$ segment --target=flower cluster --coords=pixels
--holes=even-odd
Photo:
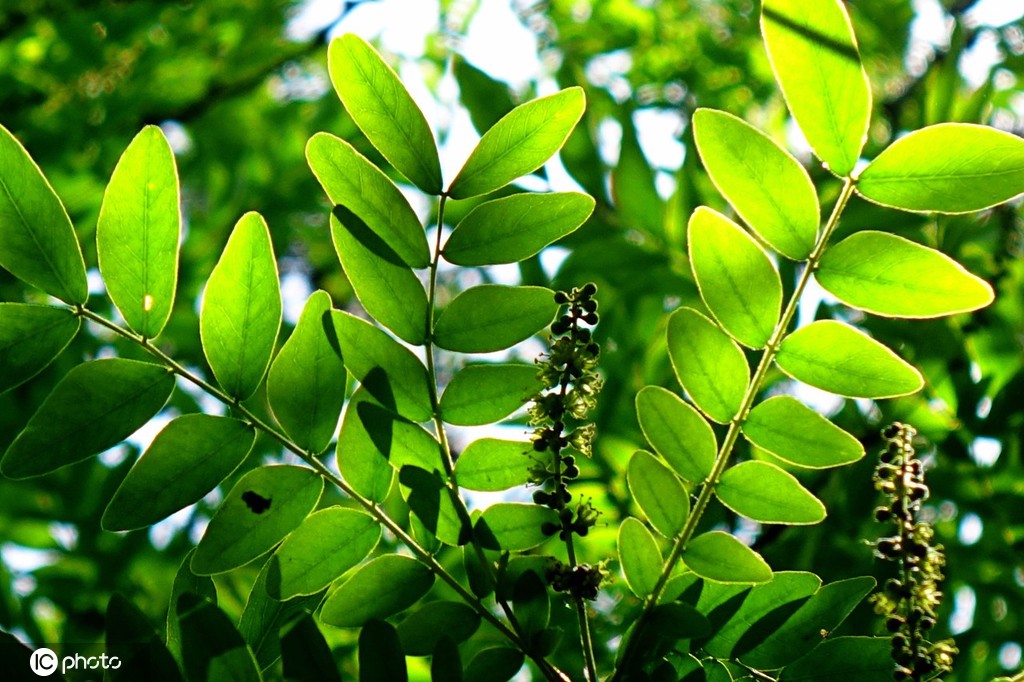
[[[875,487],[890,500],[875,510],[875,518],[880,522],[892,522],[897,532],[874,543],[876,557],[899,563],[900,577],[886,581],[885,591],[871,596],[876,612],[885,617],[886,629],[893,633],[892,656],[895,662],[894,679],[919,681],[933,678],[951,670],[953,657],[958,651],[951,639],[932,644],[925,635],[936,623],[936,611],[943,595],[939,587],[943,577],[944,554],[941,545],[933,544],[934,532],[930,525],[917,520],[923,501],[929,496],[921,460],[916,458],[912,441],[918,432],[911,426],[895,422],[881,431],[886,443],[874,476]]]
[[[566,591],[574,597],[592,600],[596,599],[600,585],[609,575],[605,562],[601,562],[595,565],[586,564],[573,566],[567,565],[557,560],[552,560],[546,571],[546,578],[556,592]]]

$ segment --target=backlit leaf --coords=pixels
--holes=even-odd
[[[268,552],[298,526],[315,507],[323,490],[323,479],[309,468],[287,465],[258,467],[244,475],[229,492],[208,526],[193,558],[191,568],[198,575],[208,575],[225,572],[241,566]]]
[[[244,400],[251,396],[259,386],[270,364],[280,325],[282,308],[277,269],[267,224],[259,214],[250,211],[237,222],[225,248],[206,285],[200,317],[200,331],[204,353],[217,380],[228,395],[239,400]]]
[[[746,461],[727,469],[721,477],[714,491],[723,504],[737,513],[759,522],[798,525],[816,524],[825,519],[826,511],[824,505],[791,474],[771,463],[759,461]]]
[[[487,508],[477,522],[474,529],[478,540],[484,548],[507,551],[525,550],[540,545],[550,537],[541,530],[542,525],[546,523],[557,524],[557,515],[552,509],[538,505],[514,503],[497,503]]]
[[[440,466],[426,468],[416,465],[411,464],[400,467],[399,478],[403,492],[410,509],[428,533],[442,543],[454,546],[462,545],[470,540],[471,530],[460,514],[452,495],[446,484],[446,477]]]
[[[105,652],[112,661],[115,657],[119,662],[118,668],[107,668],[105,676],[112,682],[133,681],[143,679],[153,682],[180,682],[182,678],[176,662],[144,613],[135,605],[119,593],[114,593],[108,602],[106,614]]]
[[[749,414],[743,425],[743,432],[746,438],[757,446],[792,464],[808,468],[826,468],[852,463],[865,455],[864,448],[857,439],[796,399],[788,396],[775,396],[757,405]]]
[[[642,599],[653,593],[662,569],[662,557],[655,538],[645,526],[635,518],[627,517],[619,528],[617,545],[619,558],[627,584],[636,596]]]
[[[783,340],[776,362],[787,375],[810,385],[845,397],[876,398],[887,398],[915,393],[923,387],[923,378],[917,370],[900,358],[890,349],[849,325],[831,320],[822,320],[798,329]]]
[[[241,420],[203,414],[182,415],[170,422],[156,437],[122,482],[104,512],[102,523],[103,529],[117,531],[132,530],[150,525],[201,499],[222,481],[244,461],[255,441],[255,430]]]
[[[823,288],[851,307],[890,317],[929,318],[976,310],[990,304],[994,298],[994,292],[988,283],[967,271],[961,264],[944,254],[896,235],[873,231],[860,231],[825,251],[814,276]]]
[[[440,194],[442,182],[438,153],[427,121],[393,70],[367,42],[353,34],[347,34],[330,42],[328,53],[328,68],[333,85],[350,116],[370,141],[392,165],[427,194]]]
[[[886,682],[893,678],[893,667],[891,639],[887,637],[838,637],[827,639],[805,656],[785,667],[778,682]]]
[[[772,578],[771,569],[761,556],[742,543],[732,535],[721,531],[711,531],[695,537],[686,547],[682,555],[682,560],[693,573],[707,580],[722,583],[734,583],[753,584],[769,582]]]
[[[522,667],[525,658],[521,651],[508,647],[488,647],[480,650],[469,663],[466,670],[465,679],[477,682],[506,682],[514,677]]]
[[[217,594],[216,587],[212,579],[206,576],[197,576],[191,570],[191,560],[195,552],[195,547],[188,550],[173,579],[166,620],[166,642],[169,650],[178,662],[182,663],[182,635],[177,608],[178,600],[183,594],[191,593],[207,600],[213,604],[217,604]]]
[[[731,114],[709,109],[698,109],[693,116],[694,138],[704,166],[717,188],[751,229],[773,248],[790,259],[803,261],[810,255],[816,240],[820,210],[815,189],[806,170],[787,152],[764,133]]]
[[[219,682],[225,680],[236,682],[258,682],[262,679],[253,654],[227,615],[214,604],[192,593],[185,593],[180,597],[176,606],[182,634],[182,654],[185,677],[191,682]]]
[[[464,602],[440,600],[424,603],[403,620],[396,629],[406,654],[414,656],[425,656],[431,654],[441,637],[449,637],[458,643],[467,639],[476,631],[480,624],[480,615]]]
[[[487,438],[481,438],[470,443],[460,455],[457,462],[455,471],[460,486],[471,490],[484,491],[500,491],[524,484],[529,480],[529,467],[533,462],[527,455],[533,451],[532,444],[528,442],[510,441]]]
[[[695,310],[688,308],[681,308],[671,315],[668,324],[668,347],[671,362],[677,378],[698,408],[714,421],[724,423],[730,422],[739,410],[749,382],[749,368],[743,353],[737,345],[709,319]]]
[[[511,364],[474,364],[463,367],[452,377],[440,399],[440,407],[443,418],[447,423],[465,426],[490,424],[506,417],[525,403],[540,387],[537,378],[537,365]]]
[[[670,391],[661,387],[649,386],[644,388],[637,394],[636,401],[638,419],[645,437],[659,455],[678,473],[685,479],[692,482],[701,482],[711,473],[717,449],[717,445],[714,433],[710,426],[695,409]]]
[[[674,537],[682,530],[689,512],[689,497],[674,473],[647,452],[640,450],[635,453],[630,460],[627,475],[629,489],[634,499],[654,528],[663,535],[670,538]]]
[[[394,627],[382,620],[374,619],[365,625],[359,636],[358,658],[359,664],[359,682],[406,682],[408,678],[405,656],[397,633]]]
[[[483,353],[503,350],[534,335],[551,323],[557,311],[552,291],[543,287],[525,286],[481,285],[464,290],[453,299],[437,319],[434,331],[437,345],[448,350],[470,353]]]
[[[289,682],[342,682],[341,674],[334,659],[334,654],[317,625],[312,616],[307,613],[302,615],[285,631],[281,630],[280,643],[283,678]]]
[[[0,303],[0,394],[34,377],[54,360],[76,335],[80,325],[80,319],[69,310],[62,307],[13,303]]]
[[[425,565],[410,557],[394,554],[387,554],[376,558],[363,566],[337,589],[329,594],[321,610],[321,621],[337,627],[357,627],[374,618],[384,618],[404,610],[415,603],[429,591],[434,581],[434,575]]]
[[[454,54],[452,72],[459,86],[459,100],[467,110],[474,128],[481,134],[489,129],[514,108],[509,86],[503,82],[495,79],[467,61],[460,54]]]
[[[0,465],[3,474],[11,478],[23,478],[45,474],[99,453],[121,442],[149,420],[164,406],[174,387],[174,377],[164,366],[118,358],[110,358],[86,362],[71,369],[55,387],[7,450]]]
[[[540,167],[560,148],[581,117],[585,108],[585,98],[582,88],[572,87],[551,95],[533,100],[515,108],[485,133],[449,188],[448,195],[455,199],[462,199],[491,192]]]
[[[395,470],[375,443],[359,409],[360,405],[374,405],[379,403],[363,388],[359,388],[352,396],[346,408],[337,444],[337,462],[339,471],[347,483],[359,494],[375,502],[382,502],[388,495],[394,476]]]
[[[180,232],[180,189],[173,152],[159,127],[148,125],[133,139],[116,166],[106,189],[96,228],[97,250],[99,266],[107,292],[131,328],[145,338],[157,337],[169,318],[174,300],[177,275]]]
[[[282,602],[268,595],[268,579],[272,562],[268,560],[263,563],[250,590],[238,623],[238,629],[252,650],[261,669],[266,669],[282,657],[282,629],[299,617],[315,610],[323,599],[323,592],[308,596],[301,596]]]
[[[513,590],[512,606],[514,614],[526,633],[530,634],[539,632],[548,626],[550,615],[550,602],[548,586],[544,579],[535,571],[527,570],[522,573],[516,581]]]

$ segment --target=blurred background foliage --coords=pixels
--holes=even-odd
[[[810,156],[775,87],[758,32],[758,4],[753,0],[551,0],[543,2],[492,0],[374,0],[296,4],[287,0],[155,1],[6,0],[0,7],[0,121],[23,142],[64,200],[83,244],[87,265],[95,268],[94,230],[104,187],[122,150],[145,123],[160,124],[176,150],[186,219],[176,311],[158,343],[184,363],[206,372],[198,335],[197,299],[234,222],[245,210],[259,210],[270,223],[287,301],[324,287],[340,307],[357,307],[326,235],[327,201],[305,164],[304,143],[316,131],[329,130],[375,156],[341,108],[326,77],[326,44],[333,31],[358,30],[374,40],[387,22],[415,21],[427,6],[435,21],[417,43],[384,53],[410,82],[445,144],[456,149],[469,124],[484,129],[517,102],[561,86],[582,85],[588,95],[588,113],[556,163],[523,182],[533,188],[580,186],[597,199],[598,209],[584,228],[513,273],[483,268],[472,277],[569,287],[594,280],[599,286],[605,388],[599,404],[597,453],[584,470],[580,491],[592,496],[605,521],[583,546],[584,561],[612,557],[618,517],[631,507],[623,470],[628,457],[641,443],[632,397],[646,383],[674,387],[663,341],[665,314],[681,304],[701,306],[687,263],[684,239],[687,216],[700,203],[727,210],[693,153],[688,121],[695,107],[716,107],[741,116],[788,144],[806,162],[828,208],[840,185]],[[704,522],[734,530],[754,544],[777,570],[811,570],[827,581],[888,571],[863,542],[882,531],[870,514],[877,500],[870,481],[879,427],[895,419],[912,422],[926,438],[932,496],[927,507],[948,557],[945,605],[936,638],[954,634],[961,651],[953,681],[986,680],[1020,666],[1024,633],[1024,272],[1024,223],[1020,200],[970,217],[894,213],[854,199],[840,227],[841,234],[868,228],[888,229],[947,252],[993,284],[999,296],[990,309],[944,320],[907,322],[864,317],[812,293],[801,318],[836,317],[861,325],[922,369],[929,383],[920,395],[891,401],[844,401],[796,387],[779,373],[768,391],[794,391],[865,442],[870,457],[848,469],[797,473],[827,505],[830,517],[818,527],[759,529],[718,509]],[[97,458],[32,481],[0,481],[0,627],[35,642],[101,642],[106,605],[113,591],[122,592],[160,625],[175,571],[218,503],[218,493],[148,532],[113,534],[99,530],[99,515],[151,432]],[[874,91],[876,109],[865,156],[874,156],[901,132],[944,120],[985,123],[1024,135],[1024,21],[1006,0],[847,1]],[[139,352],[88,326],[61,358],[34,381],[0,397],[0,448],[7,446],[59,378],[81,358]],[[521,57],[503,41],[525,36],[538,68],[511,85],[468,50],[475,22],[501,4],[510,23],[493,30],[491,64]],[[597,601],[596,639],[607,644],[634,607],[618,582]],[[254,567],[219,578],[221,607],[237,617],[256,572]],[[0,271],[0,301],[33,301],[41,296]],[[881,625],[864,604],[844,626],[844,633],[881,633]],[[212,408],[196,393],[179,389],[168,408],[180,413]],[[346,632],[328,634],[350,666],[354,641]],[[259,443],[251,464],[279,456],[270,442]],[[90,306],[115,316],[103,297],[96,295]],[[450,225],[469,209],[451,202]],[[613,655],[604,645],[599,653],[607,670]],[[792,265],[784,262],[782,276],[793,286]],[[429,221],[431,206],[413,203]]]

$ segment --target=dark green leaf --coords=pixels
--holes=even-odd
[[[792,464],[808,468],[826,468],[851,463],[864,456],[864,449],[858,440],[809,407],[789,396],[776,396],[757,405],[749,414],[743,425],[743,433],[748,440],[759,447]]]
[[[528,570],[522,573],[516,581],[513,591],[512,607],[516,618],[526,633],[530,634],[539,632],[548,626],[550,615],[550,602],[547,584],[536,571]]]
[[[625,225],[649,234],[658,235],[663,234],[664,212],[665,206],[655,184],[655,172],[641,148],[631,112],[624,107],[617,117],[622,129],[621,141],[618,159],[610,174],[609,182],[612,200],[616,211]]]
[[[231,397],[242,400],[251,396],[259,386],[269,366],[280,326],[282,307],[276,266],[268,226],[259,213],[249,212],[237,222],[221,257],[210,276],[205,290],[200,318],[200,330],[204,354],[218,382]]]
[[[147,339],[158,336],[169,318],[174,300],[177,276],[181,218],[179,182],[173,153],[159,126],[148,125],[134,138],[115,167],[105,193],[96,228],[97,252],[99,266],[107,292],[131,328]]]
[[[666,389],[659,387],[649,386],[641,389],[636,398],[637,413],[641,429],[648,441],[659,455],[668,462],[671,467],[685,479],[695,483],[703,480],[711,473],[717,449],[716,437],[710,426],[694,408]]]
[[[919,372],[888,348],[855,328],[837,321],[822,320],[798,329],[783,340],[776,362],[787,375],[810,385],[845,397],[876,398],[888,398],[915,393],[923,387],[923,379]]]
[[[729,534],[721,531],[711,531],[695,537],[684,550],[682,558],[687,567],[697,575],[707,580],[723,583],[755,584],[769,582],[772,578],[772,572],[761,556]]]
[[[255,430],[249,425],[237,419],[201,414],[191,414],[176,418],[161,431],[141,458],[136,462],[115,493],[104,513],[102,523],[103,529],[118,531],[138,529],[150,525],[199,500],[222,481],[244,461],[255,441]]]
[[[317,133],[308,141],[306,154],[309,165],[333,204],[343,206],[360,218],[408,267],[423,268],[430,264],[430,252],[424,231],[415,213],[402,193],[387,176],[345,141],[327,133]]]
[[[816,524],[824,520],[826,513],[824,505],[791,474],[771,463],[759,461],[746,461],[731,467],[723,473],[714,491],[723,504],[737,513],[759,522],[796,525]]]
[[[457,644],[451,637],[443,636],[438,640],[431,657],[431,682],[462,682],[463,678],[461,661]]]
[[[544,523],[557,523],[557,516],[554,511],[548,508],[530,504],[508,503],[498,503],[487,508],[476,524],[474,530],[481,545],[488,549],[508,551],[526,550],[544,543],[550,537],[540,530]]]
[[[238,625],[239,631],[253,652],[261,670],[265,670],[281,657],[281,629],[314,611],[323,599],[323,594],[319,593],[311,596],[299,597],[282,602],[269,596],[267,584],[272,563],[268,560],[264,562],[248,594]]]
[[[464,602],[450,601],[432,601],[422,605],[414,611],[396,627],[405,654],[415,656],[425,656],[431,654],[442,637],[449,637],[457,642],[461,642],[467,639],[476,631],[480,624],[480,615]]]
[[[336,590],[329,594],[321,610],[321,619],[326,623],[339,627],[357,627],[374,618],[384,618],[404,610],[414,604],[429,591],[434,581],[434,576],[428,568],[417,560],[397,554],[387,554],[379,557],[364,565]]]
[[[328,52],[328,68],[333,85],[350,116],[370,141],[393,166],[427,194],[440,194],[442,185],[441,171],[436,147],[427,121],[398,77],[369,44],[355,34],[347,34],[331,42]]]
[[[338,440],[337,453],[338,468],[345,480],[361,495],[375,502],[383,502],[391,487],[395,469],[386,457],[390,452],[393,419],[386,419],[386,413],[369,410],[360,410],[361,405],[378,405],[365,389],[361,388],[354,393],[347,406]],[[383,445],[378,448],[371,427]],[[373,426],[375,418],[379,418],[379,425]]]
[[[456,474],[460,486],[470,490],[485,491],[500,491],[524,484],[530,479],[528,469],[531,463],[527,454],[533,452],[532,443],[482,438],[469,444],[459,457],[456,466]]]
[[[74,367],[55,387],[8,449],[0,465],[4,475],[13,478],[23,478],[45,474],[99,453],[119,443],[144,424],[163,407],[174,387],[174,377],[164,366],[117,358],[89,361]]]
[[[506,647],[491,647],[479,651],[472,659],[467,667],[465,679],[475,682],[506,682],[516,675],[522,667],[525,659],[521,651]]]
[[[182,632],[182,652],[185,675],[190,682],[221,682],[226,679],[235,682],[259,682],[261,678],[254,656],[228,617],[215,605],[193,593],[185,593],[178,599],[177,610]]]
[[[653,609],[647,624],[648,632],[655,633],[662,637],[677,640],[692,639],[706,636],[710,631],[710,623],[706,617],[688,604],[675,602],[660,604]]]
[[[519,262],[537,253],[546,246],[578,229],[593,212],[595,202],[589,195],[572,192],[540,194],[524,193],[485,202],[477,206],[458,224],[445,244],[442,253],[449,262],[465,266],[473,266]]]
[[[330,648],[312,617],[307,614],[300,617],[295,624],[282,634],[280,642],[283,674],[285,682],[341,682],[342,679]]]
[[[182,678],[177,664],[145,615],[138,608],[119,593],[113,593],[108,604],[106,618],[106,644],[105,653],[111,658],[116,657],[120,662],[117,668],[110,667],[105,673],[112,682],[145,680],[155,682],[180,682]]]
[[[826,640],[804,657],[786,666],[779,678],[779,682],[887,682],[893,678],[894,663],[891,654],[891,639],[886,637],[839,637]]]
[[[16,277],[70,304],[84,304],[88,296],[88,288],[83,257],[73,226],[63,205],[37,165],[22,145],[4,126],[0,125],[0,265]]]
[[[437,320],[434,330],[436,345],[448,350],[470,353],[483,353],[503,350],[534,335],[551,323],[557,310],[552,291],[546,288],[533,286],[480,285],[465,290],[453,299]]]
[[[399,479],[409,507],[426,530],[439,541],[454,546],[465,544],[470,538],[470,529],[465,525],[446,483],[439,465],[428,470],[415,465],[403,465],[399,473]]]
[[[581,117],[585,108],[585,98],[582,88],[574,87],[526,103],[515,108],[485,133],[448,190],[448,194],[454,199],[462,199],[491,192],[540,167],[560,148]]]
[[[329,314],[331,307],[331,297],[324,291],[316,291],[307,301],[296,327],[272,363],[267,379],[267,399],[271,409],[284,430],[295,443],[314,454],[319,454],[326,450],[337,428],[345,396],[347,378],[335,323],[337,319]]]
[[[485,72],[472,65],[459,54],[454,54],[452,72],[459,86],[459,100],[467,110],[474,128],[482,135],[515,107],[509,86],[502,82],[494,79]]]
[[[404,652],[396,630],[384,620],[371,619],[363,628],[359,636],[358,658],[359,666],[359,682],[406,682],[408,678]]]
[[[323,490],[323,479],[309,468],[281,465],[260,467],[249,472],[239,480],[228,494],[207,528],[197,548],[191,567],[196,574],[205,575],[225,572],[241,566],[266,553],[297,527],[315,507]]]
[[[65,308],[32,304],[0,303],[0,394],[34,377],[54,360],[76,335],[80,325],[80,319]]]
[[[662,568],[662,556],[656,540],[649,530],[635,518],[627,517],[619,527],[617,547],[619,558],[626,581],[632,592],[642,600],[652,593],[659,579]]]
[[[750,375],[746,360],[740,348],[710,320],[695,310],[688,308],[681,308],[670,316],[668,326],[668,349],[673,368],[680,383],[698,408],[714,421],[727,424],[738,412],[747,388]]]
[[[689,497],[676,475],[649,453],[641,450],[633,454],[628,467],[627,478],[630,492],[637,504],[657,531],[668,538],[674,537],[681,531],[689,512]]]
[[[449,423],[464,426],[484,425],[503,419],[527,402],[541,387],[537,379],[538,369],[536,365],[509,364],[473,364],[462,368],[452,378],[440,399],[440,407],[444,420]]]
[[[217,594],[215,585],[212,579],[208,577],[195,575],[191,569],[191,561],[196,549],[191,547],[180,565],[172,583],[171,594],[167,610],[166,627],[166,642],[169,650],[178,662],[182,664],[182,636],[177,607],[179,598],[187,592],[203,598],[213,604],[217,604]]]

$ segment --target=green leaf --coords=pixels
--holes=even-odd
[[[7,391],[34,377],[57,357],[76,335],[80,326],[80,319],[67,308],[52,306],[12,303],[0,303],[0,393]]]
[[[374,619],[366,623],[359,636],[358,658],[359,668],[359,682],[407,682],[408,676],[404,652],[396,630],[389,624],[381,620]]]
[[[561,147],[581,117],[585,108],[585,98],[582,88],[572,87],[552,95],[536,99],[516,107],[485,133],[448,190],[448,195],[454,199],[462,199],[491,192],[540,167]]]
[[[83,257],[73,226],[63,205],[51,186],[23,146],[4,126],[0,125],[0,266],[19,279],[69,304],[84,304],[88,296],[88,287]]]
[[[673,538],[681,531],[689,514],[689,497],[674,473],[662,464],[654,456],[640,449],[632,457],[629,463],[627,475],[628,485],[633,498],[656,530],[666,537]]]
[[[145,680],[155,682],[180,682],[182,678],[176,662],[146,616],[132,603],[119,593],[113,593],[107,605],[105,651],[109,658],[118,658],[119,666],[105,670],[105,678],[112,682]]]
[[[745,356],[738,346],[714,323],[702,314],[690,308],[680,308],[670,316],[668,324],[668,348],[671,362],[677,378],[697,407],[707,416],[718,423],[729,423],[738,412],[747,388],[750,375]]]
[[[887,637],[839,637],[827,639],[805,656],[785,667],[778,682],[886,682],[892,679],[894,666],[891,654],[891,639]]]
[[[296,596],[315,594],[365,558],[377,544],[381,535],[380,526],[374,518],[360,511],[335,506],[323,509],[309,516],[288,536],[271,557],[266,590],[275,599],[286,600]]]
[[[526,484],[529,479],[528,467],[532,463],[527,454],[533,452],[532,444],[528,442],[509,441],[487,438],[482,438],[470,443],[460,455],[457,462],[455,472],[460,486],[470,490],[483,491],[502,491],[517,486]]]
[[[825,506],[791,474],[771,463],[759,461],[746,461],[727,469],[722,475],[714,491],[725,506],[737,513],[758,522],[795,525],[807,525],[819,523],[826,517]]]
[[[454,640],[449,637],[441,636],[431,656],[430,671],[430,678],[432,682],[462,682],[464,678],[458,647]]]
[[[770,62],[790,110],[817,156],[838,176],[847,176],[853,170],[867,136],[872,105],[870,85],[861,62],[852,25],[841,0],[765,0],[762,5],[761,26]]]
[[[405,618],[396,628],[404,650],[407,655],[424,656],[431,654],[442,637],[449,637],[459,643],[469,638],[478,628],[481,620],[479,614],[469,606],[462,602],[452,601],[432,601],[422,605]]]
[[[689,221],[688,238],[691,266],[703,300],[714,317],[727,333],[745,346],[756,349],[763,348],[771,337],[779,318],[782,299],[782,287],[779,275],[767,254],[744,230],[723,215],[705,207],[698,207]]]
[[[886,149],[861,172],[857,179],[857,191],[868,200],[887,206],[912,211],[934,211],[944,213],[964,213],[976,211],[1002,203],[1024,192],[1024,140],[1012,134],[986,126],[957,123],[944,123],[917,130],[899,139]]]
[[[531,634],[539,632],[548,626],[550,615],[550,601],[547,582],[536,572],[528,569],[522,573],[516,581],[513,590],[512,608],[516,618],[526,633]]]
[[[665,204],[658,192],[655,182],[656,175],[641,147],[631,111],[622,107],[617,117],[621,130],[618,160],[611,170],[608,183],[612,201],[617,215],[623,224],[644,233],[660,236],[664,234]],[[608,190],[601,189],[602,196]],[[599,169],[604,164],[598,163]]]
[[[215,585],[212,579],[208,577],[195,575],[191,570],[191,561],[195,551],[194,546],[186,554],[173,580],[166,620],[166,642],[169,650],[178,662],[182,663],[182,636],[177,607],[179,598],[186,593],[191,593],[207,600],[213,604],[217,604],[217,594]]]
[[[593,212],[595,201],[588,195],[572,192],[542,194],[523,193],[484,202],[475,207],[458,224],[445,244],[441,254],[451,263],[466,266],[475,266],[519,262],[533,256],[546,246],[578,229]]]
[[[269,551],[299,525],[315,507],[323,490],[323,479],[309,468],[286,465],[260,467],[245,474],[233,487],[210,522],[193,558],[191,569],[198,575],[209,575],[225,572],[244,565]]]
[[[173,152],[159,127],[148,125],[135,137],[117,163],[105,192],[96,228],[98,265],[108,293],[130,327],[144,338],[151,339],[159,335],[170,316],[174,300],[177,276],[181,218],[179,181]]]
[[[225,479],[245,460],[255,441],[255,431],[251,425],[237,419],[201,414],[182,415],[170,422],[156,437],[122,482],[105,510],[101,523],[104,530],[123,531],[146,527],[199,500]]]
[[[244,400],[252,395],[260,385],[270,363],[280,326],[282,308],[277,269],[267,223],[258,213],[248,212],[237,222],[220,259],[210,276],[206,286],[200,318],[200,331],[204,354],[218,382],[228,395],[239,400]]]
[[[448,423],[463,426],[472,426],[489,424],[503,419],[527,402],[540,386],[537,377],[538,369],[536,365],[511,364],[472,364],[464,367],[453,376],[440,399],[440,407],[443,419]]]
[[[330,295],[323,291],[317,291],[309,297],[294,330],[279,352],[272,364],[267,379],[267,399],[272,412],[287,434],[295,443],[314,454],[319,454],[326,450],[335,433],[344,402],[347,378],[334,317],[330,316],[331,302]]]
[[[854,234],[825,252],[814,275],[823,288],[851,307],[890,317],[929,318],[976,310],[989,305],[994,299],[994,292],[988,283],[972,274],[949,256],[896,235],[873,231],[862,231]]]
[[[822,587],[752,650],[739,658],[744,664],[760,669],[774,669],[786,666],[805,654],[822,642],[821,631],[831,632],[836,629],[875,586],[875,579],[865,576],[834,582]]]
[[[289,682],[343,682],[334,658],[334,654],[311,616],[304,613],[289,629],[281,635],[280,642],[283,678]]]
[[[333,86],[352,119],[373,145],[390,163],[424,192],[436,195],[441,193],[442,179],[437,150],[430,129],[424,116],[394,71],[367,42],[353,34],[347,34],[330,42],[328,53],[328,69]]]
[[[541,526],[546,523],[557,524],[557,515],[553,510],[538,505],[514,503],[498,503],[487,508],[476,523],[474,529],[481,546],[487,549],[506,551],[516,551],[529,549],[544,543],[550,536],[541,531]]]
[[[544,287],[526,286],[480,285],[463,291],[453,299],[437,319],[434,330],[436,344],[447,350],[469,353],[482,353],[504,350],[534,335],[551,323],[557,311],[552,291]]]
[[[462,545],[469,541],[472,534],[455,505],[452,492],[447,488],[446,479],[439,466],[427,469],[412,464],[402,466],[399,473],[399,480],[403,488],[403,492],[410,509],[422,524],[425,530],[439,541],[452,546]]]
[[[678,473],[685,479],[692,482],[702,482],[711,472],[717,450],[716,438],[710,426],[694,408],[667,389],[654,386],[646,386],[636,395],[636,406],[639,423],[645,437],[659,455]]]
[[[434,581],[434,575],[425,565],[412,558],[395,554],[386,554],[375,559],[363,566],[336,590],[329,594],[321,609],[321,621],[337,627],[357,627],[374,618],[384,618],[404,610],[414,604],[429,591]]]
[[[865,455],[864,449],[858,440],[809,407],[789,396],[775,396],[757,405],[749,414],[743,425],[743,433],[751,443],[792,464],[806,468],[819,469],[839,466],[857,461]]]
[[[394,183],[380,170],[345,141],[332,135],[320,132],[312,136],[306,146],[306,157],[310,167],[333,204],[344,206],[363,221],[408,267],[423,268],[430,264],[430,252],[423,229],[408,201]]]
[[[706,617],[688,604],[676,602],[660,604],[650,611],[651,615],[646,627],[645,632],[655,633],[663,637],[676,640],[691,639],[707,636],[712,628]]]
[[[704,166],[716,187],[753,231],[778,252],[793,260],[804,260],[809,256],[815,244],[820,217],[820,209],[815,188],[803,166],[777,143],[759,130],[731,114],[709,109],[698,109],[693,116],[694,138]]]
[[[182,653],[185,676],[190,682],[220,682],[224,680],[235,682],[259,682],[261,677],[253,654],[227,615],[214,604],[192,593],[181,594],[176,606],[182,634]]]
[[[483,134],[514,108],[515,104],[512,99],[509,86],[503,82],[494,79],[485,72],[475,67],[458,54],[452,54],[452,71],[459,87],[459,101],[467,109],[473,126],[479,134]]]
[[[649,530],[635,518],[627,517],[620,526],[617,541],[618,553],[624,576],[631,591],[642,600],[652,593],[659,579],[662,568],[662,556],[656,540]]]
[[[783,340],[776,362],[787,375],[810,385],[841,396],[867,398],[888,398],[915,393],[923,387],[923,378],[917,370],[897,356],[892,350],[850,326],[833,320],[820,320],[797,330]]]
[[[480,650],[473,658],[466,669],[465,679],[475,682],[506,682],[516,675],[522,667],[524,662],[524,656],[522,652],[508,647],[491,647]]]
[[[270,597],[267,585],[272,561],[269,560],[263,563],[248,594],[238,625],[239,631],[252,650],[261,670],[265,670],[275,663],[282,655],[281,631],[291,623],[316,609],[324,597],[322,592],[311,596],[298,597],[282,602]]]
[[[349,313],[331,310],[331,314],[341,347],[346,367],[353,376],[378,403],[415,421],[427,421],[433,416],[427,374],[422,362],[410,351],[377,327]]]
[[[682,555],[682,560],[693,573],[707,580],[722,583],[734,583],[749,584],[766,583],[772,579],[771,569],[762,557],[730,534],[720,531],[711,531],[698,536],[689,542]]]
[[[97,454],[121,442],[153,417],[165,404],[174,387],[174,375],[163,366],[118,358],[110,358],[86,362],[71,369],[55,387],[7,450],[0,465],[3,475],[12,478],[24,478],[45,474]]]

